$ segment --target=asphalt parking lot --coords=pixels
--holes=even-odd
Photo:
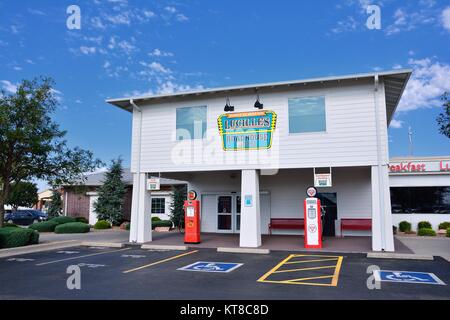
[[[280,299],[285,300],[310,299],[450,299],[450,263],[438,256],[432,261],[369,259],[362,254],[315,253],[274,251],[267,255],[227,253],[220,253],[213,249],[192,249],[185,251],[158,251],[144,250],[136,246],[122,248],[78,247],[24,255],[0,259],[0,300],[9,299],[181,299],[185,300],[208,299]],[[382,282],[380,289],[369,289],[367,283],[373,283],[366,269],[374,264],[383,270],[430,272],[435,274],[445,285]],[[69,266],[79,266],[81,289],[68,290],[67,281],[74,274],[66,272]],[[236,263],[229,272],[218,272],[213,268],[208,270],[208,262]],[[203,262],[202,270],[211,272],[197,272],[195,262]]]

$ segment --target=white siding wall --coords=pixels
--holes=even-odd
[[[173,172],[268,168],[299,168],[327,166],[337,167],[374,165],[377,161],[373,83],[367,80],[359,80],[344,84],[313,86],[305,86],[305,90],[262,92],[260,96],[265,109],[276,111],[278,118],[272,148],[268,150],[232,152],[222,150],[220,137],[217,126],[217,117],[223,113],[226,96],[211,95],[211,98],[189,99],[183,102],[162,103],[142,106],[143,123],[142,138],[141,171],[150,172]],[[288,98],[313,96],[324,95],[326,102],[326,132],[316,133],[288,134]],[[186,141],[184,146],[177,141],[175,136],[176,120],[176,108],[207,105],[207,139],[197,140],[195,152],[191,147],[190,141]],[[231,104],[235,106],[235,111],[253,111],[255,95],[230,95]],[[382,139],[383,159],[387,159],[387,129],[383,86],[380,90],[380,103]],[[136,110],[133,116],[132,172],[137,171],[137,156],[139,115]],[[174,160],[173,155],[183,153],[184,157]],[[251,157],[256,154],[260,157],[258,161]]]

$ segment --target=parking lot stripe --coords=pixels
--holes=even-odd
[[[169,258],[154,262],[143,266],[128,270],[122,272],[124,273],[128,273],[136,271],[149,267],[159,264],[176,259],[181,257],[195,253],[199,251],[200,250],[196,250],[192,251],[174,256],[173,256]]]
[[[317,267],[303,268],[295,269],[283,270],[279,270],[272,272],[275,273],[279,273],[292,272],[308,270],[313,270],[329,268],[335,268],[336,266],[337,265],[333,265],[331,266],[321,266]]]
[[[36,264],[36,266],[40,266],[49,264],[61,262],[71,260],[88,257],[104,254],[122,251],[132,249],[130,248],[123,248],[125,249],[114,250],[99,252],[85,255],[73,257],[62,259],[46,262]]]
[[[335,261],[339,258],[337,257],[333,258],[329,258],[323,259],[312,260],[296,261],[289,261],[285,263],[286,265],[289,264],[294,264],[305,263],[314,262],[331,261]]]
[[[267,277],[268,277],[280,267],[295,255],[292,254],[283,260],[273,268],[270,270],[259,279],[256,281],[260,282],[264,282]]]
[[[332,280],[332,286],[337,286],[339,275],[343,259],[343,257],[339,257],[338,261],[336,265],[336,267]]]

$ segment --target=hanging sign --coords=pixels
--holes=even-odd
[[[314,174],[314,186],[317,187],[332,187],[332,180],[331,173],[321,173],[319,174]]]
[[[260,110],[262,111],[247,112],[229,113],[219,116],[218,123],[219,132],[222,138],[222,146],[225,151],[270,149],[272,144],[272,139],[276,124],[276,113],[269,110]]]
[[[158,178],[151,178],[147,179],[147,190],[151,191],[155,191],[160,190],[160,179]]]

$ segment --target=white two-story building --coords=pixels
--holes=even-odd
[[[363,218],[372,220],[372,232],[348,231],[349,235],[372,235],[372,249],[376,251],[394,251],[388,169],[388,151],[387,130],[410,75],[411,70],[392,71],[230,87],[169,94],[107,100],[112,104],[132,113],[133,122],[132,137],[132,160],[131,171],[134,177],[132,203],[130,241],[142,243],[152,240],[150,221],[151,192],[146,190],[146,180],[149,175],[188,181],[188,188],[196,191],[201,202],[201,232],[239,233],[241,247],[261,247],[261,234],[267,234],[270,220],[276,218],[302,218],[307,186],[314,185],[314,173],[331,173],[331,187],[318,187],[318,196],[327,209],[324,225],[324,236],[338,235],[341,218]],[[301,234],[300,230],[274,230],[274,233]]]

